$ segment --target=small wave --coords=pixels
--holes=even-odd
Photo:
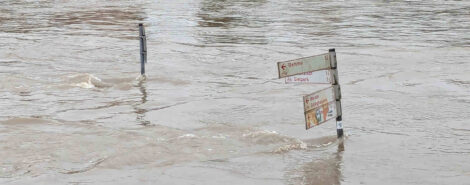
[[[95,168],[100,164],[106,160],[106,158],[100,158],[98,159],[89,161],[89,163],[83,164],[73,165],[74,167],[75,168],[65,169],[59,173],[68,174],[73,174],[86,172],[91,170]]]
[[[75,86],[83,88],[88,88],[86,89],[90,88],[94,88],[95,87],[91,82],[89,79],[88,82],[83,82],[76,84],[75,85]]]
[[[330,146],[332,144],[338,141],[338,139],[336,135],[332,136],[326,136],[318,138],[310,139],[302,141],[304,142],[310,147],[315,147],[317,148]]]
[[[99,78],[95,76],[92,74],[76,74],[78,75],[73,75],[69,76],[70,80],[69,80],[73,87],[74,86],[88,89],[93,88],[101,88],[110,87],[111,85],[104,82]]]
[[[297,142],[285,145],[284,145],[274,150],[273,149],[273,153],[283,153],[288,152],[294,150],[302,150],[307,149],[307,144],[302,141],[298,139],[296,139],[296,141]]]
[[[280,134],[275,131],[270,131],[265,130],[261,131],[257,131],[243,134],[243,137],[253,143],[263,145],[273,145],[278,146],[278,147],[271,152],[278,153],[282,153],[287,152],[293,150],[305,149],[307,148],[307,144],[300,140],[299,139],[286,136]]]
[[[134,79],[140,82],[143,81],[145,81],[147,77],[146,77],[145,73],[144,75],[140,75]]]
[[[101,79],[94,75],[85,73],[86,74],[79,74],[69,75],[68,78],[68,84],[74,87],[78,87],[87,89],[98,88],[109,88],[111,87],[122,90],[128,90],[134,86],[141,86],[141,83],[145,81],[148,78],[144,75],[140,75],[137,77],[131,77],[111,78]]]
[[[196,135],[192,134],[185,134],[178,137],[179,138],[193,138],[198,137]]]
[[[212,136],[213,139],[226,139],[227,137],[228,136],[221,134],[216,135]]]
[[[275,131],[271,131],[264,130],[260,131],[257,131],[243,134],[243,137],[257,137],[261,135],[277,135],[279,134]]]
[[[277,153],[283,153],[288,152],[294,150],[300,150],[307,149],[308,145],[304,142],[299,139],[286,136],[280,134],[275,131],[271,131],[264,130],[260,131],[256,131],[243,134],[244,139],[248,139],[252,142],[258,144],[267,145],[274,144],[272,145],[277,145],[275,149],[270,152]]]
[[[466,87],[470,87],[470,81],[461,80],[453,79],[449,79],[445,81],[448,83],[453,84],[460,86]]]
[[[243,137],[251,142],[258,144],[270,144],[282,142],[286,139],[284,138],[277,133],[278,132],[272,131],[263,130],[261,131],[257,131],[246,133],[242,135]]]

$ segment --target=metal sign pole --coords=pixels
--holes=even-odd
[[[141,75],[144,75],[145,73],[145,64],[147,61],[147,55],[146,38],[145,31],[144,27],[142,23],[139,23],[139,30],[140,46],[140,50],[141,68]]]
[[[336,120],[337,134],[338,138],[341,138],[343,135],[342,115],[341,98],[341,90],[339,84],[338,72],[337,67],[337,63],[335,49],[333,48],[331,49],[329,49],[330,58],[332,70],[333,70],[334,82],[333,86],[337,86],[337,88],[335,88],[336,97],[336,101],[337,115]]]

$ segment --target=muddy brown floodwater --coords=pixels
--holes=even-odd
[[[27,1],[0,0],[0,184],[260,184],[436,184],[469,184],[470,177],[470,1],[444,0],[417,1],[357,0],[347,1],[325,0],[279,0],[225,1],[211,0],[141,1],[49,0]],[[301,96],[327,86],[286,84],[277,75],[276,62],[328,52],[328,48],[336,48],[343,106],[344,140],[337,140],[334,120],[305,131]],[[140,80],[138,25],[143,22],[148,36],[147,80]]]

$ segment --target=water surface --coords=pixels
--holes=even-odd
[[[470,181],[470,108],[470,10],[470,2],[437,0],[429,1],[380,1],[372,0],[334,1],[280,0],[228,1],[206,0],[182,1],[0,1],[0,184],[136,184],[288,184],[465,184]],[[346,138],[337,141],[334,120],[305,131],[301,96],[328,86],[284,84],[277,76],[276,62],[328,52],[328,48],[336,48],[342,92],[343,116]],[[148,63],[146,80],[139,78],[139,58],[138,25],[143,22],[148,36]]]

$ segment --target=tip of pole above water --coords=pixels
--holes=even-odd
[[[329,52],[335,52],[335,48],[331,48],[330,47]]]
[[[139,31],[140,49],[141,67],[141,75],[145,75],[145,63],[147,63],[147,52],[146,39],[145,30],[143,26],[143,23],[139,23]]]

